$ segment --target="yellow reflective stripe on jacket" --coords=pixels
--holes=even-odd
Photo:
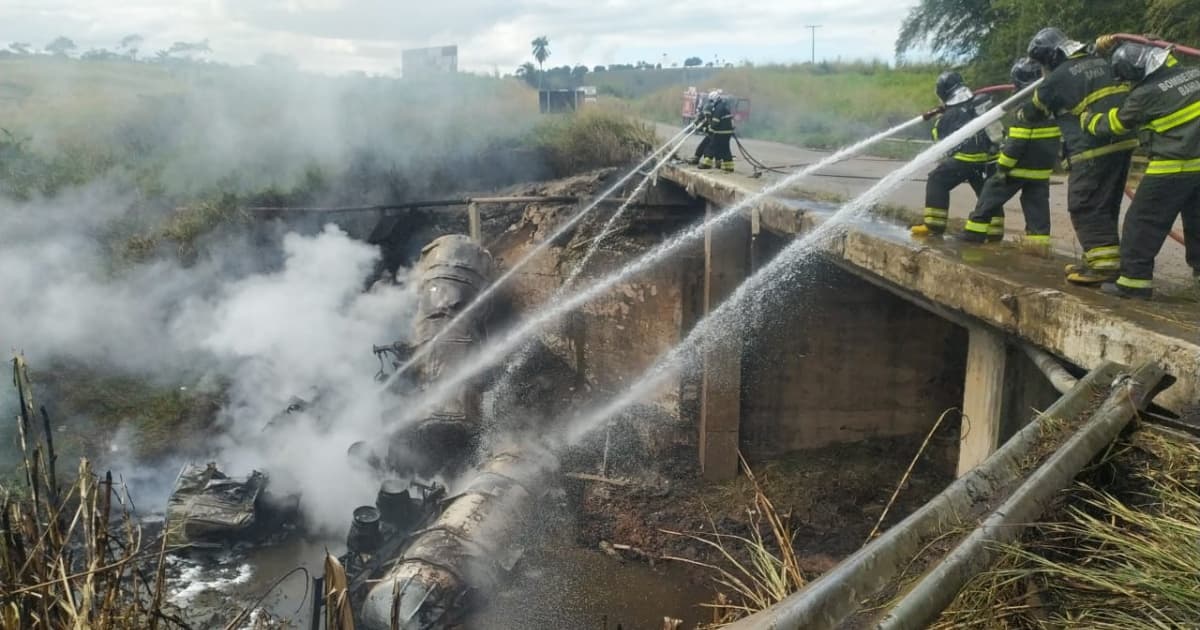
[[[1172,114],[1150,121],[1145,127],[1155,132],[1160,133],[1179,126],[1200,117],[1200,102],[1196,102],[1178,110]]]
[[[1011,177],[1015,177],[1023,179],[1036,180],[1049,180],[1052,173],[1052,169],[1031,169],[1013,168],[1007,173]]]
[[[1038,109],[1047,114],[1052,114],[1046,105],[1041,101],[1039,91],[1036,89],[1032,98],[1032,104]]]
[[[998,157],[998,165],[1005,168],[1012,168],[1017,164],[1018,160],[1006,154],[1002,153]]]
[[[1128,93],[1131,89],[1129,85],[1123,85],[1119,84],[1101,88],[1085,96],[1083,100],[1070,110],[1071,114],[1078,116],[1088,109],[1089,106],[1102,99],[1117,94]]]
[[[1200,158],[1184,160],[1151,160],[1149,163],[1145,172],[1146,175],[1159,175],[1183,173],[1200,172]]]
[[[952,154],[954,159],[962,162],[975,163],[981,163],[988,162],[992,157],[987,153],[959,153]]]
[[[1114,134],[1122,135],[1128,132],[1128,129],[1120,122],[1118,115],[1118,108],[1111,108],[1107,115],[1110,128]]]
[[[1098,124],[1103,117],[1102,115],[1096,114],[1090,118],[1089,122],[1086,126],[1088,133],[1092,135],[1096,135],[1096,129]]]
[[[714,129],[709,132],[713,134],[726,135],[733,134],[734,130],[730,129],[726,130],[716,130]]]
[[[1061,130],[1057,127],[1034,128],[1014,127],[1010,127],[1009,132],[1009,138],[1016,139],[1030,139],[1028,140],[1059,138],[1061,137]]]

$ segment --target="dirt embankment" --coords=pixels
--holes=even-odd
[[[793,545],[807,579],[817,577],[863,545],[922,440],[919,436],[894,438],[879,438],[795,453],[756,468],[763,489],[794,534]],[[754,489],[744,475],[723,484],[707,484],[700,480],[686,453],[680,451],[661,470],[642,474],[641,481],[623,485],[577,481],[572,493],[580,511],[579,544],[596,548],[603,542],[629,545],[652,557],[673,556],[702,562],[722,564],[721,552],[694,539],[669,532],[710,536],[714,534],[746,537],[759,519],[751,510]],[[933,443],[919,461],[884,522],[884,527],[894,524],[936,495],[954,479],[953,444],[945,441]],[[728,549],[743,558],[748,550],[733,541]]]

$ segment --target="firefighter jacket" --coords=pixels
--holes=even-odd
[[[1065,153],[1069,162],[1077,162],[1120,151],[1134,149],[1137,145],[1137,139],[1099,138],[1085,132],[1079,122],[1080,115],[1089,109],[1106,111],[1121,104],[1131,89],[1128,85],[1117,80],[1109,63],[1101,57],[1081,51],[1066,60],[1049,74],[1035,91],[1031,102],[1019,111],[1018,119],[1027,122],[1036,122],[1054,118],[1061,130]]]
[[[972,99],[963,103],[946,107],[944,113],[940,115],[934,124],[932,132],[933,139],[937,141],[954,133],[972,121],[977,115],[978,99]],[[958,162],[985,164],[993,158],[991,153],[993,145],[983,130],[956,147],[951,157]]]
[[[1090,134],[1103,138],[1126,135],[1135,131],[1150,158],[1145,174],[1154,175],[1188,172],[1200,172],[1200,68],[1181,66],[1173,57],[1169,57],[1165,66],[1136,85],[1122,105],[1083,116],[1081,122]]]
[[[734,134],[733,118],[733,114],[726,100],[721,98],[712,108],[710,118],[710,125],[709,130],[711,133],[724,135]]]
[[[1016,123],[1008,129],[1007,138],[997,160],[998,167],[1010,177],[1022,179],[1045,181],[1050,179],[1053,169],[1061,154],[1061,132],[1057,124],[1051,120],[1045,120],[1039,123]]]

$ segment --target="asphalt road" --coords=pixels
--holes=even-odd
[[[891,159],[863,156],[840,162],[798,183],[799,187],[816,191],[838,194],[850,198],[860,195],[904,162]],[[749,153],[760,162],[771,166],[809,164],[826,157],[830,153],[774,142],[742,138],[741,142]],[[1051,233],[1055,249],[1067,256],[1080,256],[1082,251],[1075,236],[1067,210],[1065,178],[1054,177],[1051,188]],[[1186,265],[1183,246],[1168,238],[1157,259],[1155,278],[1165,284],[1188,284],[1192,282],[1191,271]],[[921,211],[924,206],[924,181],[911,180],[904,183],[889,195],[888,203]],[[952,193],[951,217],[965,219],[974,206],[976,198],[969,186],[962,185]],[[1015,198],[1006,205],[1006,227],[1009,239],[1014,239],[1025,230],[1019,201]],[[695,134],[686,142],[678,153],[682,157],[691,156],[701,137]],[[753,170],[734,148],[736,172],[750,176]],[[656,124],[658,135],[665,140],[675,135],[680,129],[676,126]],[[764,186],[781,175],[767,173],[762,176]],[[1181,233],[1181,225],[1178,221],[1175,229]],[[1127,198],[1122,212],[1129,206]]]

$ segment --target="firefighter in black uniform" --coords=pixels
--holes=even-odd
[[[703,137],[698,145],[692,158],[688,158],[688,163],[694,165],[699,164],[703,155],[711,142],[711,109],[712,99],[706,95],[702,97],[698,97],[697,109],[697,113],[695,122],[696,126],[695,131],[703,134]],[[715,90],[713,94],[719,93]]]
[[[1103,292],[1126,297],[1149,299],[1153,293],[1153,275],[1155,259],[1177,216],[1181,214],[1185,235],[1186,261],[1200,281],[1200,68],[1181,66],[1168,50],[1136,43],[1123,43],[1112,55],[1112,66],[1117,77],[1134,83],[1132,90],[1121,105],[1109,108],[1093,107],[1080,117],[1080,125],[1089,134],[1098,138],[1123,137],[1136,131],[1149,158],[1146,170],[1125,220],[1122,237],[1120,274],[1114,282],[1102,285]]]
[[[1061,133],[1055,121],[1047,119],[1043,122],[1031,124],[1018,123],[1009,127],[1007,139],[997,161],[997,170],[985,183],[977,204],[966,223],[963,239],[972,242],[992,242],[1002,240],[1004,235],[1004,204],[1019,192],[1026,225],[1024,243],[1036,250],[1048,251],[1050,246],[1050,177],[1061,152]],[[1012,81],[1018,90],[1026,88],[1043,76],[1040,65],[1031,59],[1023,58],[1015,63],[1011,70]]]
[[[1029,123],[1050,119],[1055,120],[1061,129],[1067,166],[1070,170],[1068,181],[1068,210],[1078,239],[1084,250],[1084,265],[1067,265],[1067,280],[1075,284],[1096,285],[1114,280],[1120,268],[1118,220],[1132,153],[1138,140],[1130,138],[1099,138],[1085,132],[1079,124],[1079,116],[1089,108],[1099,111],[1119,107],[1129,92],[1129,86],[1118,81],[1108,63],[1079,42],[1071,40],[1057,28],[1045,28],[1035,35],[1028,47],[1029,56],[1043,65],[1048,72],[1044,82],[1035,91],[1031,102],[1019,111],[1018,118]]]
[[[978,196],[986,178],[993,145],[986,132],[982,130],[955,148],[953,154],[942,160],[927,176],[924,217],[923,224],[914,226],[911,231],[914,236],[942,235],[945,231],[949,215],[951,191],[962,183],[968,183]],[[941,111],[941,115],[935,123],[932,132],[934,140],[944,138],[959,130],[988,108],[991,100],[984,98],[976,98],[965,84],[959,72],[943,72],[937,79],[935,90],[944,106],[926,115],[930,116]]]
[[[712,100],[710,120],[710,133],[711,139],[699,166],[702,170],[717,167],[727,172],[734,172],[734,164],[730,146],[734,130],[733,115],[727,96],[718,93]]]

